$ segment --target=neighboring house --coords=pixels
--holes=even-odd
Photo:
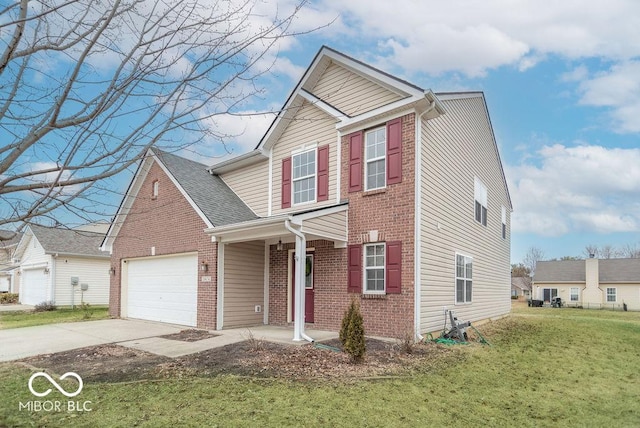
[[[16,264],[14,258],[14,253],[22,235],[21,233],[14,232],[12,231],[0,230],[0,293],[16,293],[19,286],[19,278],[16,274]]]
[[[100,233],[69,229],[51,228],[32,224],[27,226],[15,252],[15,258],[19,260],[19,273],[21,278],[19,295],[20,303],[33,305],[50,300],[59,306],[78,305],[82,302],[102,305],[109,304],[109,283],[110,257],[98,249],[105,235]]]
[[[344,313],[352,298],[359,300],[367,334],[396,337],[442,330],[445,308],[455,310],[459,319],[478,321],[503,316],[510,311],[510,199],[484,96],[480,92],[435,94],[387,74],[323,46],[255,150],[209,167],[154,149],[140,165],[102,246],[112,253],[111,314],[216,329],[264,324],[293,326],[293,340],[305,339],[305,322],[315,328],[338,330]]]
[[[529,299],[531,294],[531,278],[527,277],[511,277],[511,292],[512,298],[523,299]]]
[[[559,296],[568,306],[580,306],[586,308],[610,308],[614,309],[623,308],[625,304],[628,310],[640,310],[640,259],[602,259],[590,258],[585,260],[557,261],[546,261],[537,263],[533,285],[533,291],[535,298],[548,302],[554,297]]]

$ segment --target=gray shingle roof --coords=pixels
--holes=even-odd
[[[259,218],[251,210],[224,182],[219,176],[210,174],[206,165],[154,148],[154,152],[184,190],[214,226],[220,226]]]
[[[584,282],[586,277],[585,272],[585,260],[579,260],[575,261],[541,261],[537,263],[534,282],[560,282],[573,281]],[[599,282],[640,282],[640,259],[633,258],[631,259],[599,259],[598,264]]]
[[[563,261],[540,261],[537,263],[534,277],[534,282],[549,281],[557,282],[574,281],[585,281],[585,260],[565,260]]]
[[[640,282],[640,259],[634,258],[630,259],[603,259],[599,260],[599,278],[600,282],[607,282],[611,281],[616,282],[626,281],[635,282]]]
[[[50,228],[30,223],[29,227],[39,242],[43,247],[46,253],[55,253],[71,255],[79,255],[109,258],[110,254],[100,251],[99,248],[104,238],[104,234],[67,229],[54,228]]]
[[[530,291],[531,289],[531,279],[527,277],[512,277],[511,280],[511,285],[522,290],[526,290]]]
[[[7,248],[18,244],[22,236],[22,233],[18,233],[13,231],[4,230],[0,230],[0,248]]]

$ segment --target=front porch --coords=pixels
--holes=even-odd
[[[347,203],[300,213],[271,217],[205,230],[218,245],[217,270],[217,330],[263,326],[293,326],[293,330],[283,329],[280,334],[289,336],[288,341],[305,341],[319,340],[306,332],[305,321],[324,327],[331,324],[331,329],[337,331],[336,323],[326,323],[327,312],[335,319],[336,302],[330,303],[331,290],[335,284],[340,265],[344,265],[346,273],[347,217]],[[321,296],[316,298],[316,289]]]

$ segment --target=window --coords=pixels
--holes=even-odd
[[[159,191],[159,184],[158,180],[154,180],[152,184],[152,197],[153,199],[157,198]]]
[[[579,301],[579,288],[575,287],[572,287],[570,291],[570,301],[575,302]]]
[[[365,290],[364,288],[365,293],[385,293],[385,244],[383,243],[365,245]]]
[[[617,289],[615,288],[607,288],[606,290],[607,302],[616,302],[616,297]]]
[[[386,128],[382,127],[374,130],[370,131],[365,134],[365,145],[366,169],[365,173],[366,181],[366,186],[365,190],[372,190],[386,187]]]
[[[475,210],[475,219],[484,226],[488,225],[487,224],[487,189],[481,181],[476,177],[474,179],[474,188]]]
[[[315,201],[316,195],[316,149],[306,151],[292,156],[293,166],[293,196],[294,204],[298,204]]]
[[[472,299],[472,267],[473,261],[471,257],[456,254],[456,303],[471,303]]]
[[[505,239],[506,239],[506,209],[503,205],[502,208],[502,214],[501,212],[502,218],[502,238]]]

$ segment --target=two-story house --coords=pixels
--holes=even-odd
[[[510,309],[510,199],[484,96],[478,92],[437,94],[397,78],[329,48],[322,47],[255,150],[209,167],[154,148],[141,163],[102,247],[112,253],[111,315],[154,320],[214,329],[264,324],[293,326],[293,340],[308,339],[304,324],[336,331],[352,298],[359,299],[367,334],[396,337],[442,330],[445,308],[455,310],[461,319],[476,321],[504,316]]]

